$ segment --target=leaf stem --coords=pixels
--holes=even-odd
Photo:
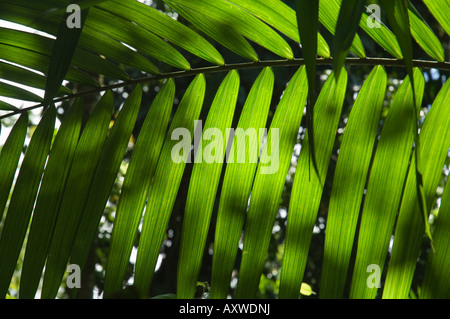
[[[109,90],[142,83],[172,78],[176,78],[194,76],[201,73],[206,74],[221,72],[226,72],[232,70],[238,70],[269,67],[280,67],[299,66],[304,65],[304,59],[299,58],[290,60],[271,60],[255,62],[248,62],[205,67],[188,70],[165,73],[134,79],[100,87],[54,99],[51,103],[57,103],[63,101]],[[345,65],[377,65],[397,67],[404,67],[403,60],[388,58],[346,58]],[[413,66],[421,68],[435,68],[441,70],[450,70],[450,62],[441,62],[426,60],[413,60]],[[16,110],[0,116],[0,120],[8,117],[35,109],[43,106],[43,102],[42,103]],[[330,58],[317,58],[317,65],[332,65],[334,59]]]

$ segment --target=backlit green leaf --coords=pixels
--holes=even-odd
[[[415,161],[412,159],[394,234],[394,242],[382,298],[407,298],[413,278],[420,247],[426,227],[418,205],[416,188]],[[449,115],[448,111],[449,85],[448,80],[436,98],[425,121],[420,133],[421,145],[420,155],[423,162],[423,182],[426,206],[431,208],[442,172],[442,168],[450,146]],[[428,212],[426,222],[428,223]]]
[[[269,129],[266,140],[255,177],[254,185],[252,189],[249,208],[245,224],[244,243],[238,285],[236,292],[236,298],[254,298],[263,268],[275,218],[290,162],[300,124],[307,95],[307,79],[305,69],[302,65],[291,79],[282,96]]]
[[[403,187],[407,174],[414,137],[413,130],[413,115],[411,111],[411,106],[414,102],[409,77],[403,81],[393,101],[384,124],[373,161],[367,187],[361,219],[361,224],[359,232],[356,257],[350,294],[350,298],[374,298],[377,291],[376,287],[369,287],[366,282],[368,276],[367,267],[373,264],[378,265],[382,271],[387,253],[398,208],[401,200]],[[417,108],[420,104],[423,96],[424,80],[420,71],[416,68],[415,73]]]
[[[161,245],[163,240],[187,160],[190,155],[190,148],[194,132],[194,121],[198,119],[203,103],[205,88],[205,77],[201,74],[195,77],[185,93],[171,124],[162,149],[151,187],[144,216],[136,262],[135,279],[135,284],[142,295],[146,294],[151,283]],[[177,141],[181,137],[181,141]]]
[[[121,290],[129,259],[135,240],[144,207],[163,143],[173,104],[175,89],[174,81],[170,79],[160,90],[148,112],[136,142],[124,180],[121,194],[117,207],[111,240],[111,244],[105,279],[105,295],[108,297]]]
[[[296,12],[286,4],[278,0],[256,0],[252,1],[242,0],[228,0],[231,2],[245,9],[249,12],[281,32],[298,43],[300,40],[297,23]],[[325,58],[330,58],[330,52],[327,44],[323,37],[319,33],[317,36],[317,54]]]
[[[448,17],[450,13],[450,2],[447,0],[425,0],[423,1],[433,15],[446,32],[449,36],[450,34],[450,21]]]
[[[105,142],[92,183],[91,190],[89,194],[73,245],[71,257],[71,262],[79,266],[83,269],[87,258],[102,215],[122,161],[135,124],[138,112],[141,104],[142,92],[141,86],[137,85],[130,94],[124,103]]]
[[[239,88],[239,77],[236,71],[232,71],[226,77],[219,88],[211,107],[206,120],[201,138],[201,142],[195,155],[195,162],[191,176],[184,215],[181,237],[179,261],[178,266],[177,298],[193,298],[195,294],[196,284],[200,270],[204,250],[215,199],[229,138],[227,131],[231,126]]]
[[[417,42],[423,49],[428,55],[437,61],[443,62],[445,59],[444,50],[442,46],[441,42],[433,32],[424,19],[420,15],[412,6],[413,10],[408,10],[410,24],[411,30],[411,34]]]
[[[13,273],[21,250],[28,226],[42,175],[52,139],[56,115],[56,111],[54,107],[50,107],[44,114],[39,124],[34,132],[26,151],[14,188],[4,223],[0,239],[0,260],[2,260],[0,267],[0,298],[4,298],[8,290]]]
[[[314,225],[317,215],[325,181],[314,174],[309,175],[309,131],[303,142],[295,173],[288,213],[285,245],[281,273],[279,298],[298,298],[310,245]],[[315,105],[316,115],[314,119],[317,162],[320,176],[326,176],[327,171],[342,108],[347,82],[347,72],[343,68],[337,81],[332,73],[328,78],[323,87]]]
[[[247,54],[243,56],[252,60],[257,60],[256,53],[253,53],[250,45],[243,39],[240,44],[235,43],[239,37],[241,35],[282,57],[288,59],[292,59],[293,55],[292,51],[288,44],[272,29],[261,21],[241,8],[223,0],[212,1],[200,0],[196,1],[176,0],[164,0],[167,3],[200,28],[204,32],[220,43],[239,54]],[[236,33],[236,36],[230,37],[231,35]],[[209,18],[205,21],[205,15]]]
[[[362,87],[352,108],[341,145],[334,175],[327,218],[325,244],[321,277],[320,298],[341,298],[343,295],[359,213],[370,162],[376,139],[377,130],[386,89],[387,76],[382,66],[377,66],[372,71]]]
[[[210,297],[215,299],[226,298],[233,269],[244,222],[246,209],[257,165],[259,144],[251,145],[246,142],[245,135],[251,136],[253,128],[257,132],[265,127],[273,92],[274,76],[270,68],[264,68],[254,82],[246,101],[236,128],[233,143],[230,149],[220,197],[215,234]]]
[[[75,152],[71,169],[69,174],[61,201],[57,220],[55,226],[52,240],[46,265],[42,291],[42,298],[46,299],[51,298],[55,298],[66,268],[72,246],[90,191],[91,185],[107,134],[112,112],[112,108],[113,102],[112,93],[109,91],[105,93],[97,104],[84,128]],[[89,155],[89,160],[85,159]]]
[[[188,27],[171,18],[155,9],[137,1],[128,1],[116,0],[103,3],[100,7],[104,8],[140,25],[159,36],[197,56],[214,64],[223,65],[224,61],[222,56],[214,47],[214,46]]]
[[[53,229],[58,213],[59,206],[78,140],[81,126],[82,107],[81,100],[77,100],[69,110],[55,137],[49,156],[37,199],[29,232],[22,269],[19,298],[33,298],[37,290],[47,255],[52,236]]]

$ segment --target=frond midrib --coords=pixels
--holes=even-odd
[[[224,72],[232,70],[239,70],[269,67],[280,67],[299,66],[304,65],[304,58],[298,58],[290,60],[268,60],[264,61],[227,64],[220,66],[210,66],[166,73],[133,79],[99,87],[89,90],[54,99],[51,103],[56,103],[96,93],[104,92],[108,90],[115,89],[147,82],[162,80],[172,78],[179,78],[183,77],[194,76],[201,73],[206,74]],[[395,67],[404,67],[404,61],[393,58],[346,58],[345,65],[377,65]],[[422,60],[416,59],[412,61],[415,67],[426,68],[433,68],[441,70],[450,70],[450,62],[441,62],[430,60]],[[11,112],[0,116],[0,120],[6,118],[44,106],[43,102]],[[317,65],[332,65],[334,58],[317,58]]]

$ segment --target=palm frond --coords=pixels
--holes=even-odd
[[[449,188],[446,184],[450,141],[448,46],[442,36],[450,34],[448,1],[380,1],[379,12],[369,11],[365,1],[292,1],[270,0],[163,0],[158,8],[135,0],[79,1],[81,27],[69,28],[66,23],[69,0],[13,1],[0,0],[0,21],[15,23],[0,26],[0,113],[2,142],[0,161],[0,298],[12,293],[16,267],[22,267],[18,298],[55,298],[63,284],[68,262],[86,267],[108,208],[114,206],[103,264],[105,270],[104,298],[121,297],[132,284],[136,297],[150,297],[166,242],[177,244],[176,268],[170,276],[173,291],[164,291],[163,297],[198,298],[197,282],[202,280],[203,298],[257,298],[265,280],[273,280],[275,298],[300,298],[315,241],[315,225],[321,217],[326,221],[319,282],[319,298],[406,298],[419,286],[420,298],[449,298],[448,251]],[[288,210],[281,227],[286,232],[276,248],[271,246],[281,206]],[[368,267],[377,264],[383,288],[368,284]],[[277,271],[266,270],[268,253],[277,254]],[[175,240],[166,232],[173,222],[179,227]],[[86,105],[89,96],[99,100],[91,113]],[[418,269],[420,253],[424,254],[425,273]],[[130,259],[137,248],[135,269],[130,271]],[[30,106],[17,106],[16,100],[36,103]],[[205,120],[204,131],[194,125]],[[32,123],[30,110],[40,118]],[[317,174],[311,174],[311,157]],[[419,283],[412,281],[420,271]],[[129,168],[122,174],[121,164]],[[432,75],[440,72],[440,81]]]

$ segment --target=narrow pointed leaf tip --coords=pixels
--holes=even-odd
[[[43,105],[47,107],[59,89],[71,64],[72,58],[74,56],[83,27],[83,26],[88,14],[89,8],[78,11],[78,5],[74,5],[71,14],[66,13],[61,21],[57,35],[54,44],[49,66]],[[71,1],[71,5],[75,3],[75,1]],[[73,21],[69,18],[73,16]],[[71,6],[70,3],[68,8]]]
[[[362,13],[365,8],[365,1],[361,0],[343,0],[340,7],[339,14],[336,26],[336,31],[333,40],[333,67],[338,76],[352,43],[360,22]]]
[[[306,119],[308,131],[310,132],[310,153],[309,161],[312,162],[315,173],[319,176],[317,165],[315,152],[314,131],[314,112],[313,108],[316,100],[315,86],[316,76],[317,40],[317,35],[319,20],[319,0],[297,0],[296,4],[297,4],[296,10],[299,36],[302,40],[302,50],[304,57],[306,70],[308,81],[307,117]]]

